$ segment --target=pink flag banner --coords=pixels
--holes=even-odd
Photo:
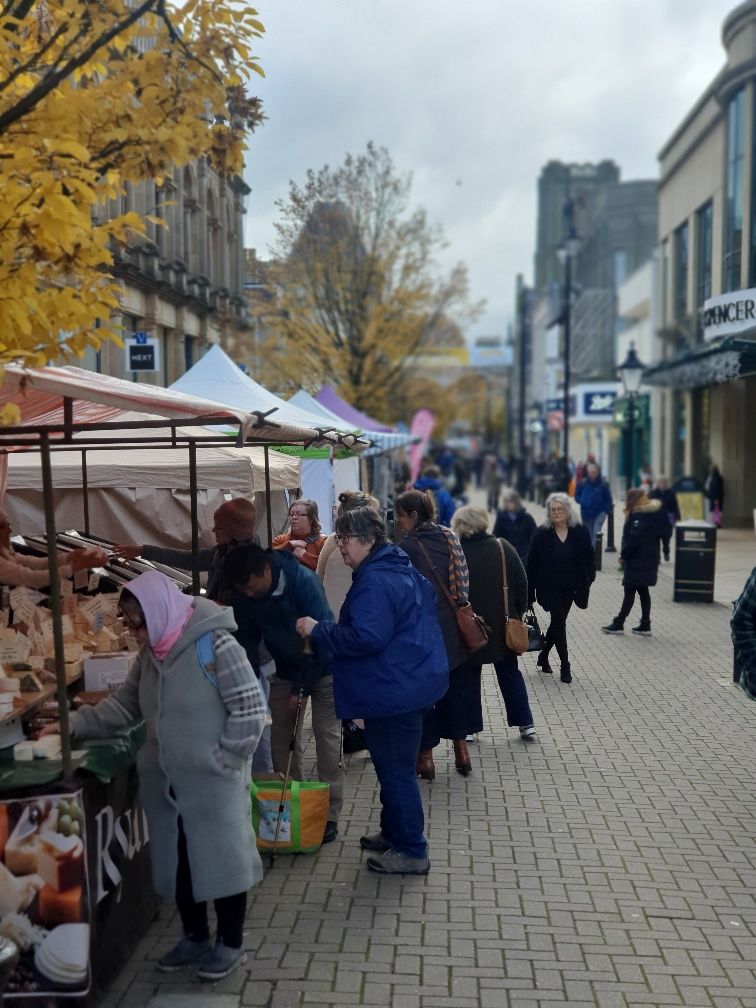
[[[422,409],[417,411],[412,420],[410,430],[411,436],[421,438],[418,442],[411,445],[409,451],[411,478],[413,484],[418,477],[422,459],[425,454],[435,423],[435,416],[429,409]]]

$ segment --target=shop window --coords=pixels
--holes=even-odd
[[[660,283],[661,289],[660,293],[661,315],[661,323],[664,327],[669,320],[669,294],[670,272],[670,253],[669,240],[665,238],[661,245],[661,272]]]
[[[712,279],[713,217],[712,204],[710,200],[698,210],[696,217],[696,308],[701,310],[706,300],[712,295]],[[699,340],[703,338],[702,315],[699,310],[697,321],[697,331]]]
[[[744,140],[744,90],[742,87],[730,100],[727,110],[727,157],[725,219],[725,244],[723,268],[723,286],[725,292],[738,289],[741,285],[742,239],[743,234]]]
[[[676,229],[674,233],[674,287],[673,304],[675,321],[680,322],[687,318],[687,298],[689,251],[689,230],[687,222]]]

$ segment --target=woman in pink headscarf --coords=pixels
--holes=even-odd
[[[148,737],[137,759],[141,803],[148,818],[154,889],[162,896],[175,896],[184,932],[180,942],[157,961],[158,970],[171,972],[196,965],[199,979],[218,980],[247,961],[241,942],[247,889],[263,877],[251,822],[248,758],[254,751],[267,719],[267,704],[244,651],[231,634],[236,628],[231,608],[222,608],[206,598],[185,596],[167,576],[153,570],[134,579],[120,595],[120,616],[140,647],[125,684],[95,707],[84,707],[70,717],[76,738],[106,737],[144,718]],[[211,945],[207,913],[207,900],[214,899],[218,925],[216,943]],[[213,660],[208,662],[204,651],[210,634]]]

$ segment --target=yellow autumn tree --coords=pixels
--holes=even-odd
[[[444,275],[436,259],[445,242],[439,230],[429,225],[425,211],[408,209],[411,179],[397,174],[388,151],[370,144],[362,155],[348,155],[340,167],[308,171],[304,187],[291,182],[287,200],[279,202],[278,240],[269,278],[277,293],[276,310],[266,314],[263,379],[281,389],[303,385],[310,390],[328,381],[350,402],[382,419],[393,419],[398,391],[413,365],[413,356],[432,342],[438,326],[447,326],[449,318],[465,323],[478,309],[469,303],[466,267],[460,264]]]
[[[143,232],[143,221],[132,212],[95,225],[93,211],[121,194],[125,183],[166,176],[174,166],[205,156],[222,175],[241,171],[245,133],[261,119],[260,103],[246,91],[253,74],[262,72],[251,48],[264,30],[255,10],[228,0],[191,0],[175,3],[158,0],[0,0],[0,364],[19,359],[34,365],[99,346],[102,339],[119,339],[108,323],[119,305],[119,288],[110,271],[113,248]]]

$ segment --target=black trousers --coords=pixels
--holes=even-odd
[[[641,611],[641,623],[650,625],[651,598],[648,586],[633,587],[629,586],[624,586],[624,596],[621,608],[617,618],[623,624],[633,607],[636,593],[640,599]]]
[[[179,818],[178,863],[176,881],[176,901],[185,935],[196,941],[204,941],[210,937],[206,902],[195,902],[193,897],[191,873],[185,836],[181,820]],[[216,899],[214,903],[217,919],[217,937],[226,947],[237,949],[242,946],[247,894],[244,892],[230,896]]]
[[[573,592],[571,588],[568,594],[555,592],[550,611],[551,621],[545,636],[546,652],[554,645],[557,651],[562,665],[569,665],[569,660],[566,629],[566,620],[573,602]]]

